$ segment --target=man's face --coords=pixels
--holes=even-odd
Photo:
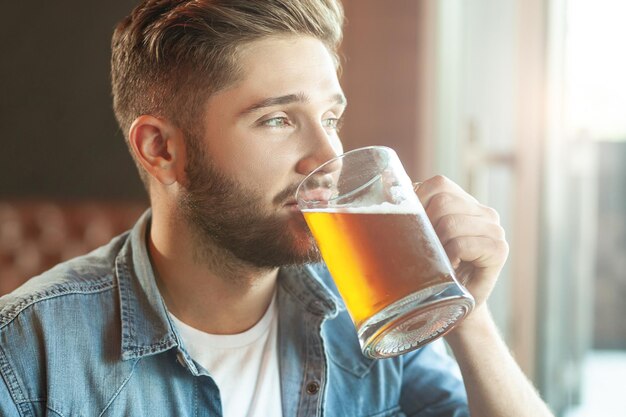
[[[179,203],[183,215],[198,233],[200,243],[219,246],[228,250],[241,260],[258,267],[271,267],[319,260],[319,253],[294,200],[295,189],[301,180],[315,168],[343,151],[336,129],[345,108],[345,100],[337,78],[333,59],[323,44],[312,37],[292,37],[269,38],[251,43],[241,53],[239,62],[243,70],[243,78],[232,87],[213,95],[206,104],[203,137],[192,140],[187,153],[187,185]]]

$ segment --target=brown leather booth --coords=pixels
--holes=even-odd
[[[88,252],[106,243],[113,237],[129,229],[148,206],[144,203],[134,202],[106,202],[90,201],[68,202],[38,201],[0,201],[0,296],[13,290],[30,278],[39,274],[60,262]]]

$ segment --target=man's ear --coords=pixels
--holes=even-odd
[[[181,130],[168,121],[149,115],[143,115],[134,120],[129,131],[129,142],[136,159],[152,177],[164,185],[170,185],[183,179],[178,177],[184,172],[184,142]]]

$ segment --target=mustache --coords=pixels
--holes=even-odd
[[[273,200],[273,204],[280,204],[292,199],[296,200],[296,193],[300,183],[294,183],[289,186],[279,193]],[[330,189],[333,185],[333,180],[326,175],[315,178],[309,178],[307,181],[307,188],[323,188]]]
[[[274,204],[280,204],[292,199],[295,199],[295,194],[300,183],[296,183],[289,186],[283,190],[278,194],[276,196],[273,200]]]

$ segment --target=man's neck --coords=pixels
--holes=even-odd
[[[266,269],[256,268],[245,264],[223,249],[203,242],[197,242],[198,238],[183,221],[153,216],[151,227],[147,239],[147,244],[154,270],[158,287],[169,311],[180,320],[197,329],[211,334],[234,334],[242,332],[250,328],[260,320],[270,304],[276,285],[277,269]]]

